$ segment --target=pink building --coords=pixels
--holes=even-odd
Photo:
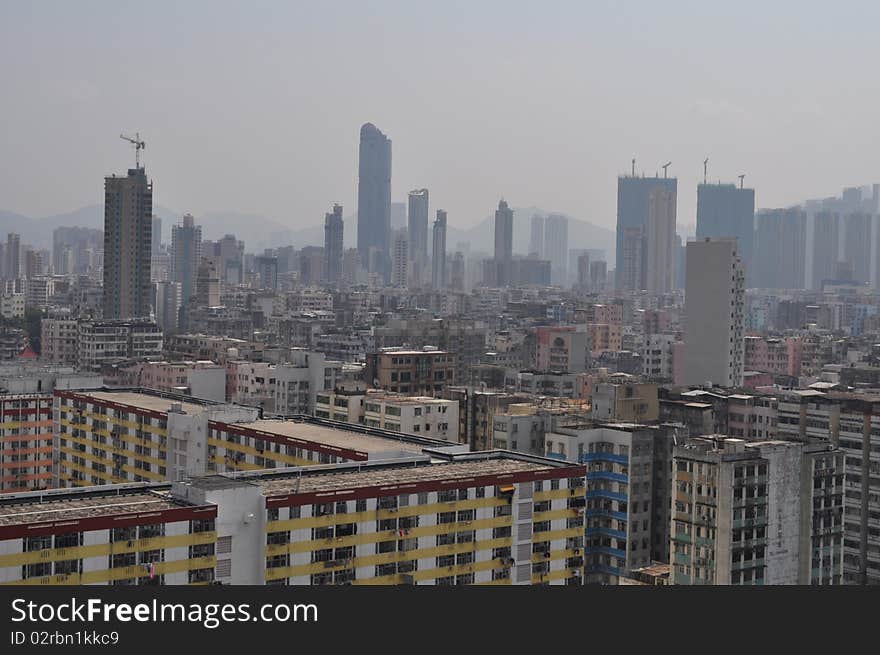
[[[801,340],[797,337],[777,338],[772,338],[756,336],[746,336],[744,340],[744,370],[754,371],[776,375],[784,375],[794,377],[800,377],[803,348]]]
[[[574,326],[541,326],[536,328],[536,339],[537,343],[535,367],[540,371],[560,371],[574,373],[586,371],[587,365],[587,353],[588,345],[586,332],[577,330]]]

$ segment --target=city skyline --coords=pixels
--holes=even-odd
[[[278,67],[247,81],[243,96],[268,100],[255,130],[240,127],[254,107],[237,100],[218,116],[207,115],[204,97],[223,88],[212,66],[196,98],[186,84],[205,59],[192,49],[211,44],[195,33],[192,44],[171,43],[151,54],[152,83],[161,91],[185,92],[175,113],[160,112],[161,97],[129,101],[116,71],[129,57],[106,56],[116,43],[106,35],[108,16],[57,5],[4,8],[0,24],[22,26],[3,34],[3,52],[14,53],[19,66],[2,74],[10,120],[20,127],[0,142],[5,153],[0,186],[5,210],[29,216],[49,215],[96,203],[101,192],[85,183],[129,164],[118,131],[139,130],[147,142],[143,161],[164,180],[156,203],[198,215],[223,210],[257,213],[296,229],[307,225],[332,202],[356,208],[356,128],[371,120],[393,137],[396,145],[393,200],[404,200],[406,190],[426,186],[450,213],[451,227],[474,225],[498,197],[526,187],[521,204],[539,206],[611,228],[614,222],[613,180],[636,157],[638,170],[653,176],[667,160],[685,190],[703,178],[702,161],[709,156],[709,181],[733,182],[741,173],[757,192],[757,208],[786,207],[811,195],[829,195],[880,166],[870,129],[874,94],[854,107],[841,99],[871,88],[848,67],[860,47],[854,37],[820,57],[804,49],[796,70],[784,59],[766,59],[781,33],[789,45],[805,42],[825,27],[819,12],[799,6],[800,22],[790,23],[788,13],[774,7],[760,27],[744,24],[748,11],[714,8],[688,18],[688,49],[668,49],[669,65],[682,71],[665,89],[639,66],[663,41],[652,33],[642,42],[627,21],[657,20],[671,30],[683,15],[679,9],[645,7],[614,17],[608,7],[569,7],[576,25],[595,38],[578,45],[564,40],[532,62],[517,56],[511,63],[491,56],[478,67],[479,78],[492,80],[483,91],[453,73],[484,54],[472,39],[486,27],[491,12],[485,6],[475,10],[474,24],[457,31],[447,10],[440,10],[431,25],[461,52],[451,63],[440,62],[422,47],[373,76],[375,87],[351,78],[343,65],[349,50],[317,62],[294,89]],[[354,27],[363,10],[355,6],[348,11],[277,9],[277,28],[257,16],[226,15],[228,37],[244,40],[239,62],[229,62],[231,75],[243,74],[255,60],[271,53],[288,62],[324,32],[320,24],[329,14],[353,47],[362,42]],[[524,8],[510,8],[495,19],[523,36],[528,22],[534,31],[571,30],[551,13],[543,19]],[[416,8],[401,12],[386,28],[390,48],[399,51],[423,32],[399,29],[422,16]],[[40,174],[48,145],[63,137],[68,147],[54,154],[69,173],[47,190]],[[390,88],[427,68],[423,89],[439,100],[431,107]],[[617,88],[623,75],[664,99],[650,115],[639,110],[635,92]],[[564,69],[527,91],[518,82],[526,74],[561,59]],[[728,55],[723,47],[740,28],[751,30],[751,52]],[[563,110],[589,100],[591,120],[610,128],[607,137],[580,124],[578,113]],[[848,157],[832,166],[823,163],[822,148],[846,140]],[[696,194],[680,193],[679,218],[683,224],[694,223]],[[302,184],[295,199],[280,191],[280,171],[287,169]],[[39,124],[29,114],[27,99],[35,96],[34,79],[44,80]],[[524,112],[543,96],[554,97],[555,110],[543,103],[549,123]],[[296,47],[279,41],[280,29],[313,30]],[[188,34],[200,13],[192,6],[179,9],[179,29]],[[451,109],[461,94],[474,94],[470,122]],[[814,89],[808,100],[782,103],[787,91],[804,87]],[[39,25],[53,41],[21,41],[31,25]],[[157,18],[123,7],[121,15],[153,27]],[[706,82],[706,71],[738,70],[738,75]],[[45,71],[44,62],[64,48],[58,71]],[[259,47],[248,40],[262,28],[269,28],[269,40]],[[113,107],[98,107],[101,97],[118,86]],[[84,37],[94,36],[92,50],[71,53]],[[485,153],[471,161],[452,156],[455,151]],[[758,101],[770,79],[773,104]],[[60,116],[54,108],[67,100],[71,111]],[[697,61],[686,53],[710,44]],[[504,118],[488,129],[483,119],[495,115]],[[615,137],[623,123],[628,129],[626,140]],[[501,96],[515,99],[499,112]],[[574,69],[571,62],[603,62]],[[339,102],[356,93],[362,103]],[[382,52],[365,55],[371,65]],[[836,66],[840,75],[822,76]],[[718,32],[723,23],[732,35]]]

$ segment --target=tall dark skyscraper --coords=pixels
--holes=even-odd
[[[836,278],[836,265],[838,260],[839,244],[840,220],[838,213],[826,212],[819,212],[814,216],[813,229],[812,280],[812,289],[821,290],[823,280],[832,280]]]
[[[152,295],[151,272],[152,216],[152,185],[142,168],[129,169],[126,177],[105,177],[104,257],[103,280],[103,314],[105,319],[149,317]]]
[[[674,280],[674,262],[672,258],[672,247],[674,243],[677,194],[677,178],[619,176],[618,185],[615,276],[616,287],[622,289],[650,289],[662,292],[670,289]],[[649,275],[654,282],[649,285]],[[642,242],[636,243],[640,237]]]
[[[380,273],[386,284],[390,278],[391,162],[391,142],[380,130],[370,123],[366,123],[361,127],[359,153],[357,246],[364,264],[368,271]]]
[[[335,203],[332,213],[325,213],[325,235],[324,248],[326,281],[336,287],[342,280],[343,272],[344,238],[344,222],[342,214],[343,209],[341,205]]]
[[[411,264],[411,274],[417,287],[427,281],[428,240],[429,206],[429,193],[427,189],[419,189],[408,192],[408,234],[409,248],[408,252]]]
[[[437,289],[441,289],[445,287],[446,274],[446,242],[447,220],[447,212],[443,210],[437,210],[435,220],[433,226],[432,251],[432,288]]]
[[[494,235],[494,258],[491,263],[492,275],[487,276],[495,286],[502,287],[510,284],[512,275],[513,210],[509,208],[507,202],[502,199],[495,214]]]
[[[761,288],[804,289],[805,274],[807,220],[806,213],[799,208],[763,210],[756,214],[756,228],[753,258],[755,274],[755,286]]]
[[[512,257],[513,225],[513,210],[509,208],[508,204],[505,200],[501,200],[495,215],[494,233],[495,237],[494,244],[494,256],[497,261],[509,261]]]
[[[699,184],[697,191],[697,213],[696,236],[700,238],[718,238],[733,237],[737,239],[738,246],[737,251],[745,268],[747,283],[753,283],[752,259],[755,224],[755,189],[739,188],[733,184]]]

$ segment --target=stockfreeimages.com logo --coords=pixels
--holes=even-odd
[[[215,629],[224,623],[245,622],[318,622],[318,607],[313,604],[262,604],[254,611],[250,604],[233,604],[161,603],[154,599],[149,603],[107,603],[100,599],[92,598],[82,601],[74,597],[67,601],[55,603],[38,603],[19,598],[12,601],[13,622],[47,623],[52,622],[74,622],[91,623],[96,622],[197,623],[208,629]]]

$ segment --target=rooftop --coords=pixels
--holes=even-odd
[[[187,414],[203,412],[206,405],[214,403],[202,402],[196,402],[179,400],[177,396],[142,393],[135,391],[82,391],[77,393],[103,402],[120,404],[150,411],[167,413],[173,404],[180,405],[180,409]]]
[[[174,500],[169,496],[157,491],[135,490],[128,492],[124,490],[111,490],[95,493],[94,488],[89,488],[89,493],[78,493],[74,490],[64,490],[64,494],[11,494],[0,498],[0,526],[7,526],[61,520],[73,520],[134,513],[159,511],[186,506],[186,503]]]
[[[387,466],[370,470],[349,470],[331,473],[309,473],[307,469],[298,470],[279,475],[268,475],[252,481],[260,486],[264,495],[273,496],[378,486],[472,478],[477,476],[500,475],[548,470],[559,467],[511,458],[492,457],[473,461],[460,461],[448,463],[422,464],[413,463]]]
[[[238,428],[257,430],[281,436],[289,437],[324,445],[370,453],[378,453],[392,451],[404,451],[419,455],[425,447],[447,447],[451,443],[423,437],[415,437],[401,433],[399,439],[390,436],[381,436],[366,433],[361,426],[351,425],[349,430],[343,423],[332,426],[294,420],[266,419],[234,424]]]

